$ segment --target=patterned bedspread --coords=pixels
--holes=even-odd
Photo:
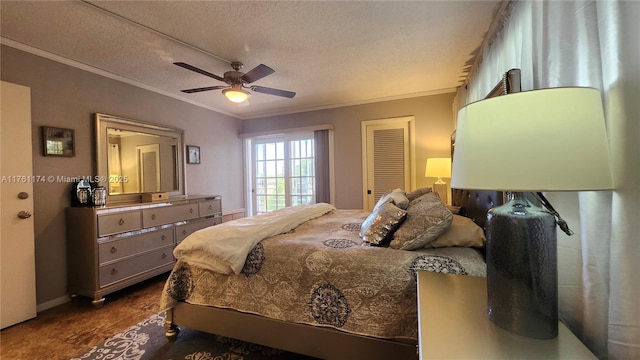
[[[161,299],[161,310],[169,309],[178,301],[238,310],[284,321],[331,327],[352,333],[382,338],[417,340],[416,270],[485,276],[485,264],[481,254],[473,248],[443,248],[408,251],[362,245],[359,235],[360,225],[369,213],[362,210],[338,210],[307,222],[289,232],[268,238],[257,244],[250,253],[240,275],[226,275],[210,271],[178,260],[165,286]]]

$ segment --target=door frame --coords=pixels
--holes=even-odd
[[[144,172],[145,174],[144,166],[144,162],[143,155],[147,153],[154,153],[155,155],[156,190],[152,192],[159,192],[161,188],[160,167],[160,153],[159,144],[150,144],[146,145],[140,145],[136,146],[137,158],[137,163],[139,171],[138,176],[138,192],[151,192],[144,189]]]
[[[362,174],[362,189],[363,209],[373,208],[373,205],[369,206],[369,198],[367,192],[369,185],[368,174],[370,165],[368,161],[367,147],[369,146],[368,141],[368,132],[371,127],[376,127],[382,125],[397,125],[397,128],[408,128],[409,154],[407,174],[409,181],[410,190],[416,187],[415,135],[415,116],[404,116],[400,117],[388,118],[361,121],[362,150],[361,148],[363,173]]]

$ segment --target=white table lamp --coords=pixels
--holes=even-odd
[[[448,201],[448,190],[447,183],[442,180],[443,176],[447,178],[451,177],[451,158],[428,158],[426,164],[425,177],[433,177],[438,179],[433,185],[433,191],[437,193],[442,201],[446,204]]]
[[[451,184],[452,188],[483,190],[499,190],[515,192],[511,201],[489,211],[487,226],[487,268],[488,316],[497,325],[524,336],[536,338],[552,338],[557,336],[558,327],[556,218],[558,214],[531,204],[527,198],[528,191],[541,195],[545,191],[586,191],[612,189],[613,185],[604,115],[599,91],[591,88],[568,87],[520,92],[475,102],[459,110],[456,134],[456,148],[453,163]]]

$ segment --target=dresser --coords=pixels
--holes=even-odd
[[[103,207],[69,207],[66,212],[67,236],[67,258],[68,290],[71,297],[82,296],[90,297],[94,306],[99,307],[103,304],[105,295],[171,270],[175,263],[172,249],[190,234],[200,229],[222,223],[221,196],[190,196],[185,198],[160,202],[110,205]]]
[[[579,339],[575,337],[563,323],[559,321],[558,338],[542,340],[521,336],[499,327],[488,319],[487,310],[486,278],[480,277],[436,273],[424,271],[418,271],[418,313],[419,347],[420,359],[530,359],[534,360],[543,359],[597,359]]]

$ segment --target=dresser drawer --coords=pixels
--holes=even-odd
[[[199,213],[201,217],[206,216],[214,215],[222,212],[221,203],[221,199],[219,198],[215,198],[215,199],[203,201],[199,203]]]
[[[142,227],[142,223],[140,211],[130,211],[126,212],[121,212],[113,214],[97,215],[98,230],[98,237],[129,231],[141,229]]]
[[[100,288],[116,282],[165,265],[171,265],[175,262],[172,254],[173,246],[169,246],[158,249],[106,265],[99,266],[99,278]]]
[[[223,221],[221,216],[217,216],[206,220],[189,223],[190,224],[180,225],[176,227],[176,244],[178,244],[184,240],[187,236],[196,231],[207,227],[219,224]]]
[[[99,263],[102,264],[139,253],[166,246],[174,245],[174,232],[172,227],[167,229],[149,232],[139,235],[122,238],[116,240],[104,242],[99,244]]]
[[[144,227],[148,227],[172,223],[180,221],[187,220],[199,217],[199,211],[197,202],[191,204],[175,205],[158,207],[145,209],[142,210],[142,215]]]

